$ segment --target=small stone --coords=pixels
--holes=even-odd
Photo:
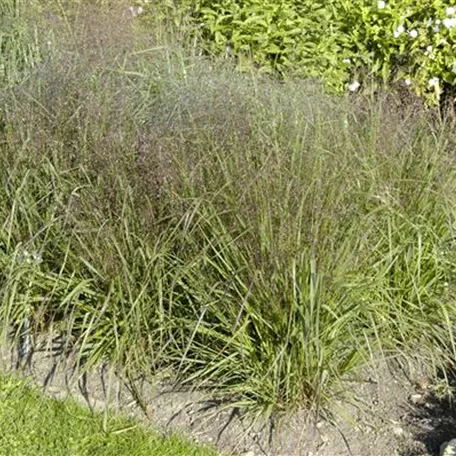
[[[419,379],[415,380],[415,386],[416,386],[418,390],[425,391],[427,391],[429,388],[429,380],[425,378],[417,378]]]
[[[320,434],[320,439],[322,443],[326,444],[329,440],[329,436],[325,434]]]
[[[456,439],[453,439],[449,441],[442,444],[440,448],[440,456],[456,456]]]
[[[131,6],[127,9],[133,18],[143,14],[145,11],[143,7],[139,6]]]
[[[419,404],[423,399],[423,395],[419,394],[412,394],[410,397],[411,402],[415,404]]]
[[[392,431],[395,436],[399,437],[403,437],[405,434],[405,432],[403,428],[399,426],[395,427],[394,427]]]

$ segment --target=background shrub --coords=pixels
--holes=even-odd
[[[454,56],[456,25],[455,1],[429,0],[418,2],[411,0],[390,0],[384,1],[362,0],[355,2],[347,0],[266,0],[260,3],[254,0],[193,0],[166,2],[167,13],[180,18],[178,24],[192,25],[189,29],[199,40],[204,50],[215,55],[235,56],[241,69],[254,65],[262,71],[285,76],[314,77],[323,79],[328,89],[341,93],[346,88],[355,91],[362,82],[368,86],[386,84],[408,88],[431,104],[440,102],[443,94],[446,98],[452,95],[455,82],[456,60]]]

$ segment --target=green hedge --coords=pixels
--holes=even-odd
[[[218,55],[235,55],[241,68],[249,67],[252,63],[263,71],[277,73],[283,76],[316,77],[323,79],[329,89],[339,92],[349,89],[355,91],[362,84],[395,84],[409,87],[432,104],[439,101],[443,92],[450,93],[455,84],[456,58],[456,20],[455,1],[431,0],[388,0],[384,1],[368,0],[171,0],[165,3],[176,15],[185,16],[192,25],[192,32],[201,38],[206,51]]]

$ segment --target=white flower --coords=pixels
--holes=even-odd
[[[441,24],[441,20],[440,19],[436,19],[436,24],[439,25]]]
[[[403,25],[399,25],[395,31],[394,30],[393,36],[396,38],[398,38],[401,34],[405,32],[405,29]]]
[[[426,52],[425,50],[424,55],[429,55],[429,53],[431,53],[433,49],[433,48],[430,44],[428,47],[427,45]]]
[[[344,61],[343,62],[347,64],[351,64],[351,60],[350,58],[346,58],[342,60]]]
[[[416,38],[418,35],[418,31],[416,29],[413,29],[407,33],[413,38]]]
[[[435,26],[433,29],[434,32],[439,32],[440,31],[440,27],[439,26]]]
[[[381,0],[379,0],[378,3],[378,9],[384,9],[386,5],[385,1]]]
[[[407,78],[407,79],[404,80],[404,82],[406,86],[410,86],[412,83],[412,81],[411,80]]]
[[[453,7],[448,7],[446,10],[446,14],[447,16],[451,16],[455,14],[456,13],[456,9]]]
[[[354,92],[355,92],[360,88],[361,84],[356,80],[355,80],[350,84],[348,86],[349,91]]]
[[[431,26],[433,22],[433,20],[434,19],[430,18],[427,20],[427,26]]]
[[[456,26],[456,17],[452,18],[446,18],[443,20],[443,24],[449,29],[450,29]]]
[[[438,87],[439,85],[439,79],[436,77],[431,78],[428,82],[428,86],[431,87]]]

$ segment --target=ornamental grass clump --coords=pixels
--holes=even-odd
[[[184,50],[132,29],[132,22],[109,15],[88,23],[94,16],[82,14],[54,32],[60,34],[47,65],[39,65],[26,81],[0,93],[0,103],[5,110],[0,149],[0,318],[4,337],[24,338],[24,320],[28,332],[59,335],[87,368],[106,361],[126,371],[129,376],[166,377],[181,386],[204,388],[244,408],[268,413],[329,402],[342,391],[342,380],[375,358],[418,360],[422,366],[437,370],[454,357],[455,217],[455,175],[452,124],[435,123],[429,115],[412,107],[398,111],[392,96],[380,96],[374,101],[356,96],[342,99],[326,95],[320,86],[308,81],[275,81],[264,76],[240,74],[229,66],[186,54]],[[85,47],[94,34],[106,37],[102,46]]]

